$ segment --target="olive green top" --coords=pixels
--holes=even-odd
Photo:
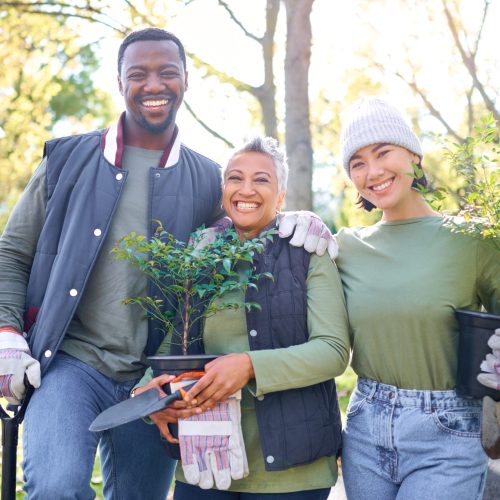
[[[342,229],[337,236],[340,248],[337,263],[344,287],[350,324],[350,338],[353,351],[352,366],[358,376],[409,389],[450,390],[456,386],[457,348],[458,333],[454,313],[457,308],[480,309],[481,303],[489,312],[500,312],[500,253],[491,242],[480,241],[464,235],[452,232],[444,226],[442,217],[426,217],[399,221],[383,222],[364,228]]]
[[[157,166],[164,151],[148,150],[125,145],[123,157],[123,169],[128,171],[127,181],[124,187],[107,235],[90,276],[83,295],[60,348],[61,350],[78,358],[114,380],[125,381],[140,377],[147,365],[147,360],[144,354],[148,333],[148,322],[140,306],[123,304],[123,300],[130,297],[145,296],[147,292],[147,278],[142,272],[125,261],[116,259],[110,252],[116,246],[119,239],[133,231],[139,234],[147,234],[148,228],[149,182],[150,169]]]

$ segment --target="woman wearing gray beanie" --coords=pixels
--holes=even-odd
[[[365,228],[342,229],[338,234],[339,254],[337,261],[345,292],[351,329],[352,367],[359,377],[349,405],[343,443],[342,466],[347,497],[354,500],[427,499],[481,499],[488,460],[480,444],[481,401],[459,397],[454,390],[457,359],[457,334],[454,317],[455,308],[479,309],[482,305],[489,311],[500,312],[500,262],[498,251],[483,242],[450,231],[443,223],[443,218],[428,205],[418,189],[418,184],[426,184],[425,177],[415,177],[415,166],[421,164],[423,154],[419,140],[397,109],[379,98],[366,98],[356,104],[344,128],[341,140],[343,165],[359,194],[358,205],[367,210],[382,209],[382,221]]]

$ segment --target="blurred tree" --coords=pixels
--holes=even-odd
[[[256,72],[257,84],[237,77],[237,67],[225,71],[210,62],[210,51],[202,57],[187,44],[191,72],[198,71],[207,81],[202,100],[187,95],[186,108],[202,127],[229,147],[239,140],[216,105],[207,113],[212,96],[227,95],[229,111],[237,93],[245,104],[249,126],[259,124],[266,134],[277,137],[286,143],[292,168],[288,208],[310,208],[312,203],[311,186],[314,162],[319,165],[335,165],[337,161],[338,137],[342,112],[360,95],[408,89],[408,99],[403,105],[412,117],[416,131],[422,131],[429,152],[429,116],[434,118],[445,134],[460,140],[468,134],[472,125],[486,108],[494,110],[498,95],[494,72],[498,66],[491,44],[484,43],[487,31],[491,32],[491,0],[442,0],[438,2],[412,2],[405,0],[357,0],[351,4],[357,15],[348,44],[358,48],[346,72],[337,76],[334,92],[326,88],[313,97],[311,108],[306,93],[311,52],[311,14],[314,0],[263,0],[252,4],[252,10],[263,9],[259,22],[249,19],[247,4],[234,0],[210,0],[210,8],[225,14],[233,52],[242,50],[239,42],[243,41],[247,51],[257,46],[255,53],[242,52],[242,62],[249,56],[261,66]],[[151,0],[81,0],[77,2],[66,0],[25,1],[1,3],[16,7],[18,12],[28,12],[70,22],[97,23],[121,37],[131,29],[149,25],[169,28],[173,20],[188,7],[194,15],[207,6],[208,0],[173,0],[158,2]],[[53,82],[68,90],[80,83],[77,101],[91,98],[85,81],[74,72],[72,77],[63,74]],[[426,164],[437,164],[431,176],[448,184],[453,177],[431,153],[426,155]],[[338,211],[338,200],[326,203],[327,183],[322,183],[321,206],[333,206]],[[62,95],[52,101],[54,110],[61,109]],[[342,206],[347,223],[352,212]],[[316,5],[324,7],[326,0],[316,0]],[[332,44],[340,44],[332,31]],[[213,25],[200,37],[205,40]],[[332,169],[332,176],[341,175],[338,169]],[[437,74],[435,67],[438,60],[442,62]],[[282,20],[281,11],[285,11],[286,26]],[[359,55],[364,55],[364,65],[359,63]],[[284,79],[284,89],[275,85]],[[288,31],[285,47],[283,36]],[[329,64],[337,65],[334,58]]]
[[[491,45],[484,41],[485,28],[495,29],[495,21],[490,17],[491,0],[466,1],[462,0],[442,0],[438,2],[415,2],[408,0],[401,0],[395,4],[393,0],[361,1],[357,5],[363,12],[370,33],[362,50],[368,68],[378,68],[381,80],[392,74],[402,81],[422,102],[425,112],[437,120],[447,135],[461,142],[472,132],[474,126],[486,112],[491,112],[500,125],[500,109],[496,104],[500,92],[494,76],[497,69],[491,60]],[[399,20],[398,26],[394,26],[393,18],[382,19],[382,23],[372,21],[381,8],[393,10]],[[463,109],[460,120],[450,115],[448,103],[452,98],[456,109]],[[442,60],[439,73],[435,72],[435,62]],[[442,95],[443,81],[447,81],[446,95]],[[440,79],[441,85],[436,85],[436,79]],[[391,26],[394,33],[386,32]],[[434,64],[427,64],[431,57]]]
[[[195,67],[204,71],[207,78],[214,77],[221,83],[230,85],[239,92],[249,93],[259,103],[264,134],[278,138],[277,102],[274,69],[276,37],[276,30],[281,1],[285,4],[287,20],[287,41],[284,67],[286,112],[285,117],[285,141],[290,160],[290,166],[292,173],[289,194],[287,198],[287,207],[293,209],[312,209],[312,194],[311,190],[313,163],[309,119],[308,76],[311,46],[311,36],[310,14],[314,0],[266,0],[262,19],[264,27],[262,35],[255,33],[247,27],[236,11],[237,2],[217,0],[216,5],[225,11],[229,20],[237,27],[243,35],[256,43],[262,55],[263,80],[260,85],[251,85],[217,68],[186,48],[186,53]],[[118,19],[117,1],[89,0],[79,3],[47,0],[43,1],[5,2],[24,11],[58,18],[77,19],[100,24],[122,35],[138,26],[148,25],[165,27],[181,6],[196,3],[195,0],[173,1],[160,3],[147,0],[130,1],[123,0]],[[214,126],[207,123],[186,99],[185,104],[188,111],[208,132],[232,147],[234,143],[217,131]],[[84,81],[78,80],[78,74],[71,79],[64,78],[67,90],[78,81],[82,97],[89,97]],[[52,102],[58,107],[65,96],[60,96]]]
[[[313,206],[312,180],[313,174],[313,154],[310,124],[309,85],[309,71],[311,56],[311,44],[312,36],[310,16],[314,0],[285,0],[287,26],[285,66],[285,140],[290,172],[286,208],[294,210],[301,209],[312,210]]]
[[[60,76],[56,76],[53,81],[59,85],[59,92],[52,97],[49,104],[55,123],[63,119],[84,120],[90,111],[99,122],[98,126],[106,124],[115,118],[114,109],[108,94],[95,87],[92,76],[99,69],[99,62],[94,49],[91,45],[85,45],[79,49],[78,53],[73,57],[71,61],[67,61],[66,53],[61,55],[60,62],[63,69]]]
[[[50,98],[59,90],[59,86],[52,81],[52,69],[42,62],[42,53],[56,54],[57,47],[46,40],[55,23],[41,23],[30,16],[16,15],[13,9],[8,9],[0,18],[0,57],[4,66],[0,74],[0,93],[2,101],[0,108],[0,146],[2,153],[0,160],[0,226],[8,209],[15,201],[31,172],[42,149],[43,141],[49,137],[48,129],[52,121],[52,116],[48,108]]]
[[[12,6],[3,6],[0,18],[0,56],[4,67],[0,75],[0,94],[2,102],[0,109],[0,147],[3,153],[0,159],[0,230],[4,226],[8,213],[15,202],[41,157],[44,142],[52,136],[52,129],[56,123],[70,116],[84,122],[83,126],[93,125],[102,126],[108,121],[111,105],[110,97],[106,93],[93,92],[91,76],[97,64],[91,45],[83,48],[84,57],[80,58],[82,44],[75,35],[72,27],[66,25],[61,18],[36,15],[20,12]]]
[[[286,44],[284,62],[285,98],[285,115],[284,119],[285,129],[284,139],[288,156],[290,171],[286,204],[287,209],[301,209],[312,210],[313,206],[312,184],[313,166],[313,155],[309,111],[308,80],[311,52],[311,41],[312,37],[310,17],[314,0],[283,0],[286,12]],[[258,43],[262,54],[262,63],[264,79],[260,86],[252,86],[215,68],[189,51],[189,56],[197,67],[206,69],[207,75],[216,77],[222,83],[230,83],[236,90],[249,93],[258,101],[261,109],[264,134],[278,138],[277,94],[276,90],[274,65],[275,59],[276,30],[280,8],[280,0],[266,0],[265,13],[265,27],[263,35],[257,35],[245,26],[230,2],[218,0],[218,5],[226,11],[230,19],[246,37]]]

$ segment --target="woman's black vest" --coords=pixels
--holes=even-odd
[[[338,455],[341,445],[341,421],[334,379],[307,387],[270,393],[254,399],[261,443],[266,470],[282,470],[290,467],[313,462],[321,457]],[[245,313],[250,350],[275,349],[302,344],[308,341],[307,316],[307,289],[306,280],[308,273],[310,254],[303,249],[289,245],[289,238],[284,239],[275,236],[272,244],[268,244],[263,254],[256,255],[254,261],[256,273],[270,272],[274,279],[262,278],[258,283],[258,290],[248,287],[245,302],[255,302],[262,306],[260,310],[253,309]],[[192,354],[204,352],[202,342],[191,342],[188,352]],[[200,329],[194,328],[190,331],[191,340],[201,338]]]

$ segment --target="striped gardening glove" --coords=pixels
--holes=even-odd
[[[26,390],[24,379],[26,377],[28,381],[33,387],[38,388],[41,382],[40,366],[39,362],[32,357],[26,340],[19,334],[13,330],[3,328],[0,332],[0,395],[6,398],[8,402],[15,405],[20,405],[24,397]]]
[[[179,438],[182,466],[186,481],[203,489],[208,489],[214,486],[221,491],[229,488],[232,479],[241,479],[249,474],[248,465],[241,428],[241,410],[240,406],[241,390],[236,394],[201,414],[184,419],[179,419]]]

